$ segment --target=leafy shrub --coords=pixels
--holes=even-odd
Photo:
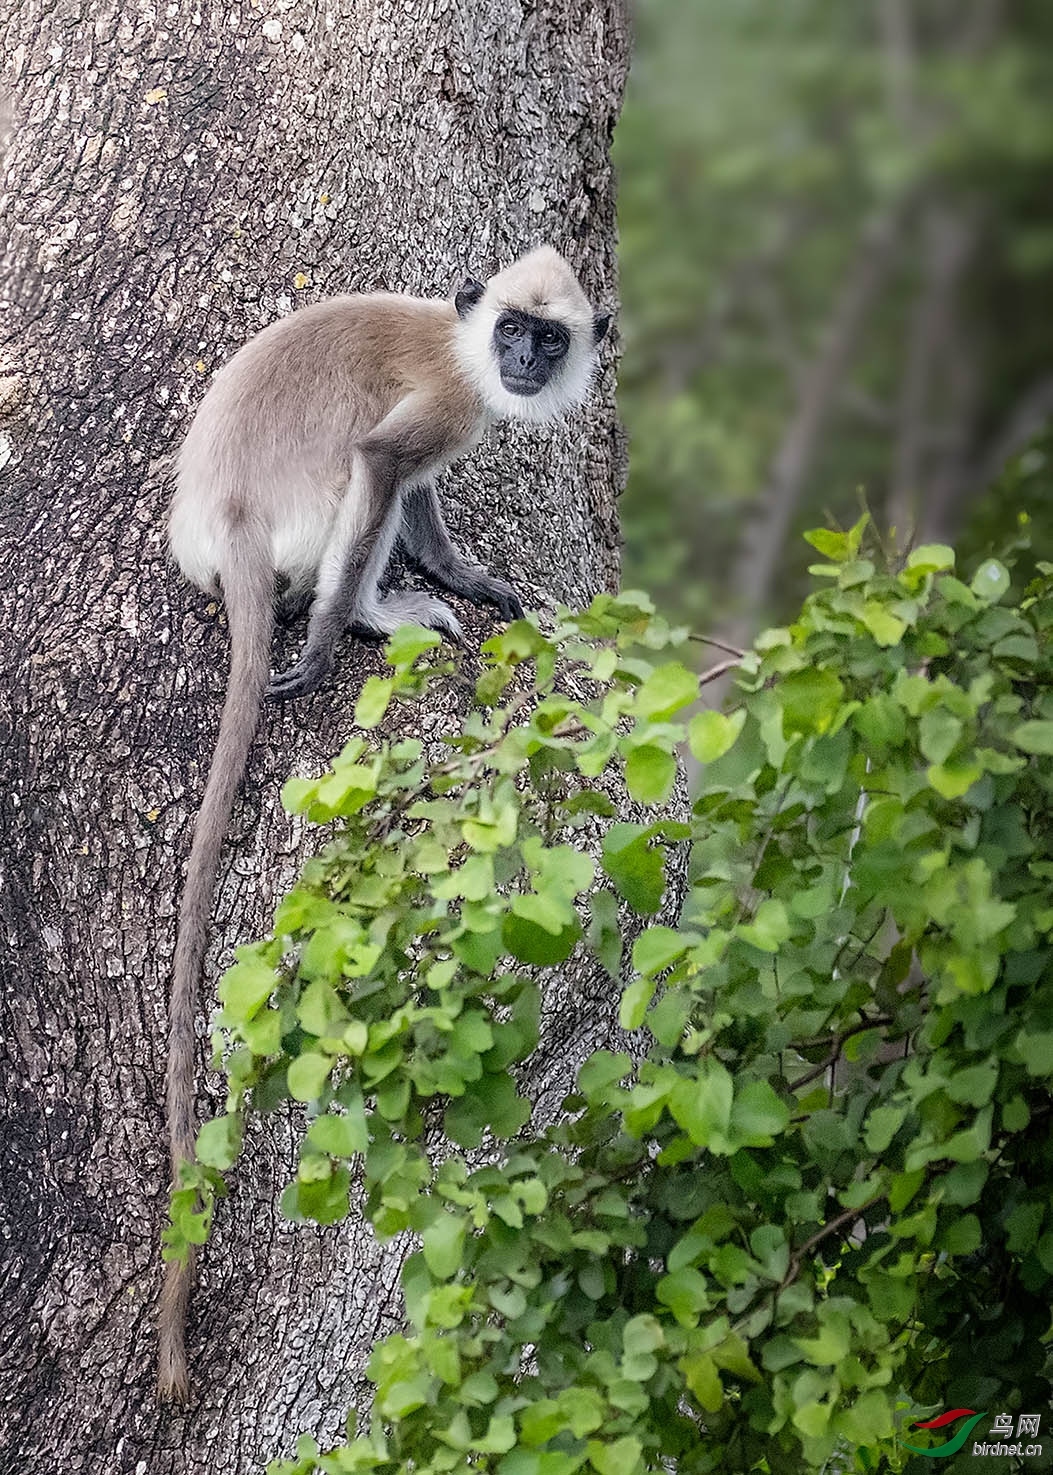
[[[212,1195],[238,1154],[243,1114],[292,1099],[309,1105],[297,1176],[282,1200],[286,1213],[329,1223],[349,1214],[353,1167],[364,1179],[364,1215],[383,1238],[410,1227],[421,1237],[402,1274],[409,1329],[378,1344],[368,1365],[376,1402],[356,1438],[324,1455],[308,1440],[276,1472],[496,1469],[502,1475],[714,1471],[927,1468],[900,1443],[901,1431],[936,1408],[1047,1409],[1053,1230],[1049,1079],[1053,1072],[1053,812],[1052,565],[1013,603],[1007,569],[991,559],[965,584],[945,547],[919,548],[894,572],[861,553],[862,524],[848,533],[815,532],[820,585],[792,627],[768,631],[742,663],[732,711],[691,715],[699,679],[664,649],[676,637],[638,596],[603,596],[548,635],[521,621],[489,642],[472,714],[442,761],[427,761],[418,742],[351,740],[324,778],[289,782],[286,803],[336,832],[276,913],[274,936],[244,951],[220,987],[230,1106],[199,1134],[199,1162],[175,1196],[169,1254],[206,1235]],[[564,1122],[540,1131],[510,1069],[536,1046],[540,978],[588,948],[621,986],[621,1023],[641,1039],[640,1060],[600,1050],[583,1064]],[[417,700],[446,671],[427,632],[403,630],[390,643],[391,677],[367,682],[356,713],[363,729],[378,725],[390,700]],[[669,847],[691,846],[690,888],[676,925],[650,921],[623,952],[623,921],[660,914]],[[689,825],[666,815],[684,738],[706,771]],[[600,777],[619,774],[650,822],[620,821]],[[442,1109],[442,1150],[430,1153],[423,1125]],[[605,826],[597,865],[582,832]]]

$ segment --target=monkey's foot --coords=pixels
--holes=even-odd
[[[330,662],[324,652],[305,650],[299,661],[285,671],[274,676],[265,691],[265,699],[273,702],[289,700],[309,695],[319,689],[328,673]]]

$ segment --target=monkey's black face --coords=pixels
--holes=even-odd
[[[570,334],[566,327],[558,321],[540,318],[516,309],[505,309],[498,318],[494,327],[493,346],[503,387],[510,393],[529,397],[538,394],[560,368],[570,346]]]

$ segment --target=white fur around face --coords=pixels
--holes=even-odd
[[[461,365],[491,414],[502,419],[511,418],[533,423],[546,423],[584,402],[597,368],[593,312],[570,264],[551,247],[543,245],[525,255],[491,279],[481,300],[458,325],[456,344]],[[492,339],[497,318],[507,309],[516,309],[561,323],[570,333],[570,348],[548,384],[535,396],[517,395],[506,390],[501,381]]]
[[[537,424],[549,422],[581,404],[586,397],[596,372],[597,357],[591,341],[592,328],[591,319],[585,331],[557,313],[538,313],[565,323],[571,334],[570,346],[558,369],[540,392],[532,396],[520,395],[507,391],[501,381],[493,343],[494,327],[507,305],[492,306],[484,299],[458,327],[457,340],[461,363],[489,412],[501,420],[510,418]]]

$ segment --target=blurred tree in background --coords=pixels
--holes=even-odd
[[[693,0],[637,0],[637,54],[615,150],[620,170],[625,353],[621,400],[633,450],[625,504],[626,580],[654,591],[670,613],[714,623],[741,636],[798,603],[808,554],[797,532],[828,517],[851,522],[864,494],[879,526],[895,526],[901,545],[912,537],[979,545],[1012,529],[1019,508],[1030,512],[1039,549],[1053,530],[1053,441],[1031,447],[1020,472],[983,497],[1005,462],[1029,443],[1053,413],[1053,112],[1053,8],[1044,0]]]

